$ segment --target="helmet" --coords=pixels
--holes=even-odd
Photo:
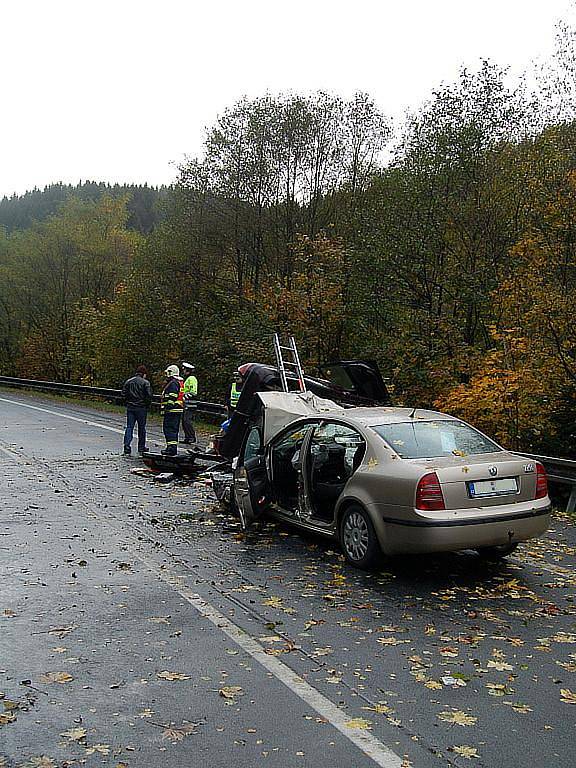
[[[165,375],[169,377],[178,377],[180,372],[178,366],[174,365],[170,365],[166,368],[165,373]]]
[[[193,371],[195,370],[195,366],[187,362],[182,362],[181,368]]]

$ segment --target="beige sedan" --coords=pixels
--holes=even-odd
[[[288,401],[306,396],[289,393],[270,393],[261,396],[264,402],[259,421],[248,432],[234,469],[233,494],[245,528],[264,513],[338,540],[349,562],[363,568],[372,566],[384,555],[477,549],[483,556],[499,558],[513,551],[519,542],[544,534],[549,524],[550,505],[545,469],[539,463],[507,451],[465,422],[442,413],[425,410],[387,407],[343,409],[324,400],[319,407],[310,396],[305,409],[299,404],[291,417]]]

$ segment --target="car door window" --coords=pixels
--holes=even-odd
[[[245,463],[251,459],[262,454],[262,437],[260,429],[257,427],[253,427],[249,433],[244,447],[243,458],[243,463]]]
[[[332,422],[326,422],[315,431],[310,442],[308,470],[312,514],[326,520],[332,520],[336,502],[341,494],[347,481],[360,465],[365,452],[365,442],[360,434],[350,427]]]
[[[304,441],[312,425],[304,424],[284,435],[273,445],[270,456],[273,491],[278,504],[285,509],[295,509],[298,505],[300,486],[300,477],[302,456],[301,452]]]

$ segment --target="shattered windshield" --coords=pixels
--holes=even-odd
[[[435,421],[414,421],[379,425],[371,428],[397,453],[403,458],[411,459],[424,458],[432,458],[451,455],[460,456],[491,453],[503,450],[498,445],[474,429],[462,422],[449,420],[437,420]]]

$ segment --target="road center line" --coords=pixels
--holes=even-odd
[[[139,560],[161,580],[171,587],[197,611],[219,629],[277,679],[341,733],[377,765],[383,768],[401,768],[403,762],[401,757],[367,731],[349,726],[350,717],[320,692],[284,663],[266,653],[263,647],[252,637],[222,614],[197,594],[182,584],[182,578],[168,572],[167,566],[160,567],[130,547],[131,554]]]

